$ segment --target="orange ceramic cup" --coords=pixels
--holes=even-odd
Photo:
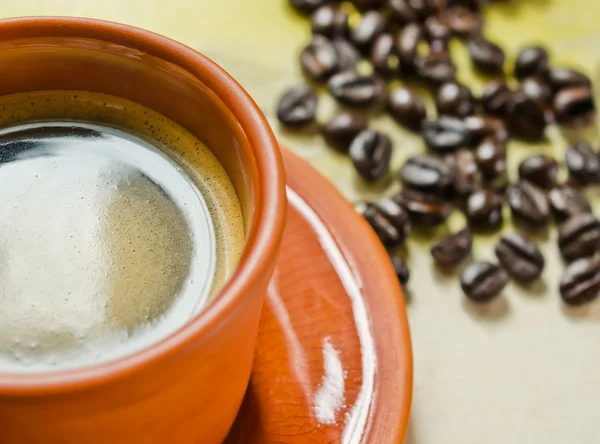
[[[119,360],[82,369],[40,374],[2,374],[0,368],[0,443],[5,444],[199,444],[219,443],[224,439],[240,405],[249,379],[262,303],[274,265],[284,224],[286,204],[284,174],[277,143],[263,115],[247,93],[221,68],[196,51],[160,35],[118,24],[78,18],[18,18],[0,21],[0,95],[28,91],[58,89],[79,90],[107,93],[129,99],[160,112],[188,129],[212,150],[230,175],[243,207],[247,233],[247,244],[239,266],[225,287],[209,307],[169,337],[143,350]]]

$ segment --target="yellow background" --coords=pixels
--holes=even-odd
[[[556,290],[563,267],[556,250],[554,230],[536,238],[549,259],[543,281],[526,290],[511,283],[501,298],[486,306],[477,306],[464,301],[455,277],[432,271],[427,251],[434,237],[431,232],[413,237],[408,246],[408,258],[413,271],[408,308],[414,342],[415,364],[415,395],[407,444],[426,444],[585,443],[598,443],[597,414],[600,410],[600,351],[600,305],[596,303],[577,309],[564,307]],[[309,38],[308,24],[288,7],[286,0],[5,0],[0,3],[0,16],[39,15],[75,15],[102,18],[140,26],[172,37],[204,52],[226,68],[250,91],[270,119],[281,140],[331,178],[353,202],[395,190],[392,180],[370,187],[358,181],[347,158],[329,151],[316,134],[295,135],[284,132],[272,118],[278,96],[291,84],[301,81],[297,65],[297,53]],[[486,33],[491,39],[503,42],[511,61],[520,45],[541,41],[553,50],[552,63],[580,67],[595,78],[600,55],[600,5],[594,0],[498,0],[488,8]],[[373,126],[390,132],[395,144],[393,170],[409,155],[424,150],[420,139],[396,127],[386,117],[374,119]],[[520,158],[535,152],[548,152],[562,160],[566,135],[550,127],[546,144],[530,145],[510,142],[511,176]],[[460,63],[459,77],[480,92],[482,81],[472,75],[463,46],[456,42],[451,49]],[[492,259],[496,236],[477,238],[474,257]],[[455,214],[447,225],[435,234],[460,228],[465,223],[461,215]],[[319,108],[320,119],[325,119],[335,108],[326,97]],[[589,193],[598,209],[597,190]],[[595,140],[594,131],[584,135]],[[504,231],[513,230],[508,223]]]

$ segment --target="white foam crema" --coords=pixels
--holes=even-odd
[[[0,372],[27,372],[80,367],[121,357],[154,343],[179,328],[204,307],[241,251],[241,246],[222,248],[228,231],[238,236],[243,229],[241,211],[237,200],[224,210],[240,210],[238,217],[226,222],[215,216],[215,197],[202,192],[208,184],[193,179],[172,157],[142,138],[109,126],[77,122],[45,122],[11,126],[0,131]],[[203,162],[218,162],[202,153]],[[230,198],[233,186],[226,182],[229,192]]]

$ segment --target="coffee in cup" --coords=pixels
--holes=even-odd
[[[159,113],[131,101],[100,93],[55,90],[13,94],[0,97],[0,187],[3,202],[0,206],[0,369],[4,372],[46,371],[80,367],[121,357],[160,340],[176,330],[206,306],[224,284],[240,258],[246,236],[241,205],[227,173],[212,152],[187,130]]]

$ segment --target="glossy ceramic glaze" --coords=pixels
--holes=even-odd
[[[410,338],[402,294],[386,253],[366,223],[329,183],[306,163],[286,151],[284,157],[287,175],[289,210],[280,256],[271,281],[261,321],[251,383],[241,411],[227,444],[304,443],[340,443],[397,444],[402,442],[406,432],[412,393],[412,359]]]
[[[250,373],[262,303],[275,262],[284,223],[286,207],[283,170],[278,148],[270,129],[256,105],[239,85],[221,69],[198,52],[159,35],[122,25],[83,19],[53,18],[0,20],[0,94],[49,89],[79,89],[116,95],[138,102],[163,114],[185,127],[212,150],[230,175],[244,209],[248,244],[237,270],[221,293],[207,309],[176,333],[149,348],[120,360],[80,370],[28,375],[0,374],[0,442],[9,444],[152,443],[219,443],[227,434],[244,395]]]

